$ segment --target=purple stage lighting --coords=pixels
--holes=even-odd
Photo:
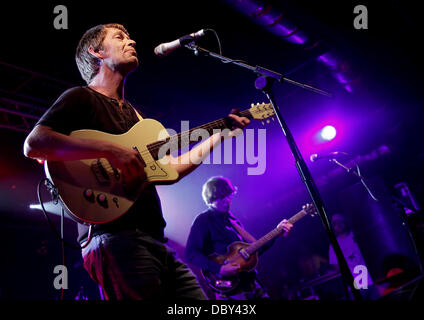
[[[322,129],[320,134],[323,139],[329,141],[335,138],[335,137],[337,133],[336,129],[332,126],[331,125],[327,125]]]

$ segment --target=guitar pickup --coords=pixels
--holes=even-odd
[[[101,159],[96,159],[98,160],[93,161],[91,165],[91,168],[99,184],[106,185],[110,184],[110,178],[108,173],[101,162]]]

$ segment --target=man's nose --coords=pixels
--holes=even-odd
[[[135,48],[136,44],[136,42],[134,40],[130,39],[128,45],[134,48]]]

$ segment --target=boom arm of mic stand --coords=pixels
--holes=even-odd
[[[193,42],[184,46],[193,51],[197,55],[201,54],[203,55],[212,57],[220,60],[224,63],[231,63],[242,67],[254,72],[258,75],[265,77],[269,77],[279,81],[280,83],[282,80],[289,83],[314,92],[328,97],[332,97],[332,94],[323,90],[319,89],[307,84],[301,83],[297,81],[288,78],[279,73],[260,66],[253,66],[248,64],[241,60],[237,60],[229,58],[200,47]]]
[[[354,286],[354,280],[328,219],[322,199],[302,156],[287,125],[283,119],[272,93],[272,85],[275,79],[279,81],[284,80],[309,90],[313,89],[313,91],[330,97],[332,95],[322,90],[285,78],[280,74],[258,66],[254,67],[240,60],[234,60],[209,51],[198,46],[193,43],[185,46],[189,49],[194,51],[195,55],[203,54],[220,60],[224,63],[232,63],[247,69],[259,75],[255,83],[256,88],[261,91],[266,95],[274,109],[275,113],[295,159],[295,163],[302,181],[303,181],[311,197],[317,211],[327,232],[328,237],[336,255],[340,270],[345,282],[346,299],[349,299],[349,286],[353,295],[356,300],[362,300],[361,294]]]

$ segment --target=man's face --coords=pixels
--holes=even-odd
[[[233,197],[234,194],[232,193],[226,197],[219,199],[215,200],[213,204],[213,207],[219,211],[226,212],[228,212],[230,208]]]
[[[103,49],[100,51],[103,57],[103,61],[110,69],[115,70],[121,71],[125,75],[132,71],[137,67],[139,62],[135,48],[135,41],[131,40],[122,30],[115,28],[106,28],[107,32],[102,44]]]
[[[339,219],[333,221],[333,227],[336,234],[339,234],[344,232],[346,228],[345,222],[343,220]]]

